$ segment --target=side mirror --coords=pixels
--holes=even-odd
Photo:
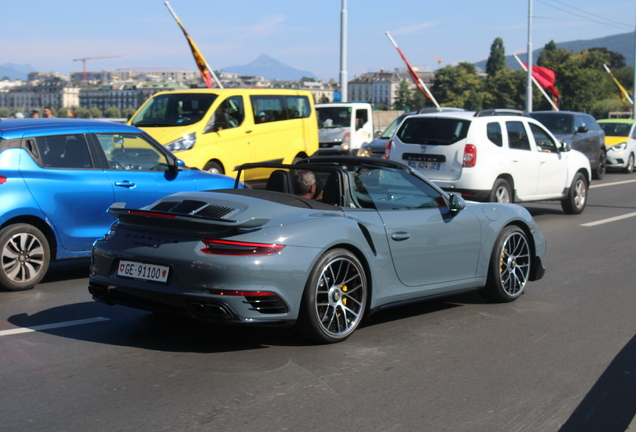
[[[588,128],[584,126],[580,126],[577,130],[576,133],[584,133],[588,132]]]
[[[565,142],[561,142],[560,151],[563,152],[567,152],[571,151],[571,146],[569,143]]]
[[[457,213],[462,210],[466,208],[466,204],[465,200],[461,197],[455,194],[450,194],[449,207],[451,212],[453,213]]]
[[[382,132],[380,131],[376,131],[374,135],[375,138],[379,138],[381,136]]]

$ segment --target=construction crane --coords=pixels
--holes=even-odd
[[[135,75],[136,71],[162,70],[180,70],[184,68],[178,67],[131,67],[129,68],[119,68],[116,70],[121,71],[130,71],[132,77],[136,76]]]
[[[441,65],[442,61],[442,60],[436,57],[431,57],[438,62],[438,68]]]
[[[115,56],[111,56],[93,57],[81,58],[77,59],[73,59],[73,61],[82,61],[83,63],[83,82],[86,83],[87,81],[87,60],[103,59],[121,57],[121,55],[117,55]]]

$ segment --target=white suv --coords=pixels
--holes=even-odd
[[[592,172],[588,158],[565,143],[561,143],[539,122],[517,110],[483,110],[476,112],[443,112],[439,112],[409,116],[404,120],[387,145],[384,158],[400,161],[416,169],[446,191],[460,194],[466,199],[478,201],[505,202],[523,202],[543,200],[560,200],[564,211],[569,214],[580,214],[585,207],[588,187]]]

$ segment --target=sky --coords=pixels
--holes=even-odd
[[[636,24],[636,0],[479,0],[392,0],[384,2],[365,0],[346,0],[347,53],[346,68],[348,80],[366,72],[376,72],[383,68],[390,71],[403,66],[402,60],[384,32],[389,32],[413,66],[435,69],[465,61],[473,63],[487,58],[494,38],[502,38],[507,55],[527,52],[529,1],[532,1],[532,50],[540,48],[552,40],[556,42],[591,39],[634,31]],[[19,1],[0,0],[2,27],[0,34],[0,63],[28,64],[38,71],[57,71],[63,73],[82,70],[82,61],[73,60],[89,57],[111,57],[87,61],[87,68],[94,71],[136,68],[172,68],[188,71],[197,69],[185,38],[162,0],[110,0],[106,2],[66,0],[41,0]],[[326,0],[311,2],[304,0],[196,0],[171,0],[170,4],[212,68],[218,70],[232,66],[249,64],[263,53],[289,66],[311,72],[320,79],[340,81],[340,45],[342,0]]]

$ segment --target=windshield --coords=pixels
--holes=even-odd
[[[569,134],[574,132],[573,127],[573,116],[569,115],[556,114],[540,114],[532,113],[531,116],[532,117],[540,122],[554,134]]]
[[[320,128],[351,127],[351,107],[320,107],[315,109],[318,115],[318,123]]]
[[[630,128],[631,130],[632,125],[627,123],[599,123],[600,127],[604,130],[606,136],[625,137],[629,136]]]
[[[462,139],[466,138],[470,123],[468,120],[427,117],[408,117],[402,124],[396,135],[403,143],[410,144],[452,144]]]
[[[199,122],[205,115],[217,96],[216,94],[178,93],[171,93],[153,97],[135,116],[132,120],[131,125],[139,127],[157,127],[186,126]]]
[[[390,139],[392,136],[394,132],[397,127],[407,115],[403,114],[394,120],[384,131],[380,137],[380,138],[385,139]]]

